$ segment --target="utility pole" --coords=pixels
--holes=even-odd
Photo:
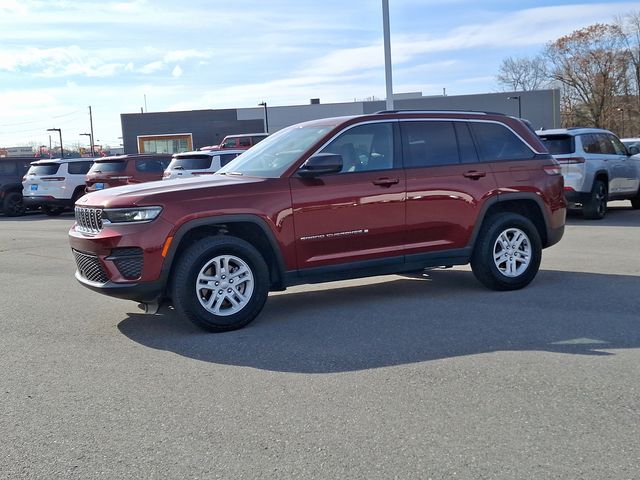
[[[92,108],[93,107],[89,106],[90,126],[90,134],[91,156],[95,158],[94,139],[93,123],[92,118]]]

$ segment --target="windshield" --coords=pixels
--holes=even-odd
[[[93,164],[93,165],[89,171],[89,173],[105,173],[120,172],[125,169],[126,161],[117,160],[115,161],[99,161]]]
[[[273,178],[279,177],[310,147],[327,133],[334,128],[331,124],[324,126],[292,126],[279,131],[263,140],[229,163],[216,173],[221,174],[238,174],[256,177]]]
[[[56,163],[52,163],[48,164],[32,165],[28,171],[28,175],[34,175],[43,176],[56,174],[59,168],[60,164]]]
[[[570,135],[551,135],[549,136],[541,136],[540,138],[545,146],[549,152],[553,155],[569,154],[575,152],[575,144],[574,137]]]

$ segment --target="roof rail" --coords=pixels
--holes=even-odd
[[[399,109],[397,110],[384,110],[375,112],[374,114],[402,113],[433,113],[454,114],[461,113],[477,115],[496,115],[505,116],[505,114],[500,112],[481,111],[463,110],[436,110],[414,109]]]

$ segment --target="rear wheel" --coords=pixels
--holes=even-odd
[[[602,219],[605,215],[607,210],[608,190],[604,180],[596,179],[593,185],[590,197],[583,205],[583,216],[588,219]]]
[[[530,283],[536,275],[540,264],[542,247],[539,233],[531,221],[521,215],[512,213],[501,213],[487,219],[482,227],[472,255],[471,266],[474,274],[479,281],[488,288],[495,290],[513,290],[522,288]]]
[[[173,279],[172,298],[176,311],[204,329],[215,332],[229,331],[244,327],[257,317],[266,302],[269,288],[269,276],[267,266],[261,254],[249,243],[239,238],[227,236],[218,236],[203,239],[192,245],[178,261]]]
[[[25,208],[23,200],[22,194],[18,192],[11,192],[6,195],[4,201],[2,205],[2,209],[5,215],[13,217],[14,216],[19,216],[25,214]]]

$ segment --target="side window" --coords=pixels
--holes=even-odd
[[[598,154],[603,153],[600,144],[596,135],[594,134],[585,134],[580,136],[582,143],[584,152],[587,153]]]
[[[92,162],[70,162],[68,165],[68,173],[71,174],[86,174],[89,170],[92,164]]]
[[[255,137],[251,137],[252,143],[254,145],[258,143],[266,137],[262,136],[253,136]]]
[[[136,160],[136,169],[140,172],[152,173],[157,172],[164,172],[165,167],[162,161],[155,159],[145,159],[141,160]]]
[[[518,160],[524,160],[533,158],[535,154],[525,143],[510,130],[501,124],[480,122],[471,122],[470,124],[473,134],[478,145],[481,161]]]
[[[439,121],[420,121],[416,122],[401,122],[401,134],[403,145],[403,155],[405,168],[458,164],[459,158],[456,136],[454,129],[453,122]]]
[[[220,160],[220,165],[221,167],[226,165],[227,164],[232,160],[238,156],[238,154],[223,154],[219,156]]]
[[[346,130],[323,149],[320,153],[333,153],[342,155],[343,165],[342,173],[390,169],[394,167],[393,150],[393,125],[389,123],[373,123],[357,126]]]
[[[621,155],[628,155],[628,151],[624,144],[616,137],[614,136],[610,136],[610,139],[614,147],[616,154]]]
[[[242,147],[250,147],[251,145],[251,141],[249,137],[243,137],[239,138],[239,145]]]
[[[597,134],[598,140],[601,146],[602,153],[615,155],[617,153],[615,149],[614,145],[612,141],[612,136],[602,133],[604,134]]]
[[[454,125],[456,133],[461,163],[465,164],[472,163],[477,163],[479,160],[475,144],[469,130],[469,126],[467,122],[454,122]]]
[[[223,144],[223,147],[226,148],[232,148],[236,146],[236,142],[237,138],[229,138],[231,139],[227,139]]]

